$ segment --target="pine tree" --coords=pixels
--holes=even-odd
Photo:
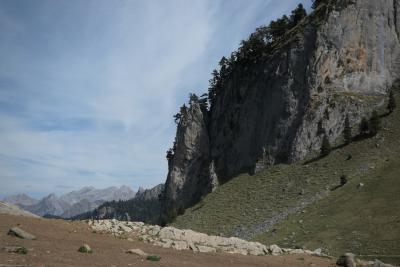
[[[325,2],[327,1],[325,0],[312,0],[313,4],[312,3],[312,8],[315,9],[320,5]]]
[[[378,113],[376,110],[374,111],[373,112],[369,122],[370,134],[373,136],[377,134],[381,127],[380,122],[380,118]]]
[[[350,144],[352,140],[352,135],[350,123],[348,115],[347,117],[346,115],[344,128],[343,135],[344,139],[346,144]]]
[[[389,100],[388,107],[389,113],[392,113],[396,108],[396,101],[394,95],[393,90],[391,90],[389,96]]]
[[[369,127],[370,128],[368,120],[364,117],[363,117],[360,123],[360,135],[363,136],[367,135],[369,131]]]
[[[305,10],[303,5],[300,3],[297,7],[297,8],[293,10],[291,15],[290,18],[291,27],[293,27],[297,25],[303,18],[307,16],[307,14],[306,10]]]
[[[328,138],[327,135],[324,135],[322,142],[320,153],[321,156],[326,156],[330,154],[331,150],[331,146]]]

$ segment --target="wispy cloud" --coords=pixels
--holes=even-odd
[[[0,195],[23,191],[38,195],[53,192],[60,193],[88,185],[99,187],[125,184],[136,188],[140,186],[152,186],[165,180],[167,170],[165,152],[172,142],[175,129],[172,116],[190,92],[205,92],[210,73],[222,55],[228,55],[253,29],[293,8],[297,1],[221,1],[202,0],[144,1],[65,1],[24,1],[2,0],[0,4],[0,128]]]

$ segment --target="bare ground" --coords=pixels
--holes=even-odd
[[[26,217],[0,214],[0,248],[9,245],[21,245],[28,249],[28,255],[22,255],[0,251],[0,266],[117,266],[187,266],[206,267],[211,266],[232,267],[236,266],[245,267],[255,266],[272,267],[294,266],[305,267],[335,267],[334,261],[329,259],[300,255],[270,256],[246,256],[222,253],[196,253],[192,251],[179,251],[157,247],[138,241],[129,241],[115,238],[107,234],[93,233],[85,222],[73,222],[58,220]],[[25,240],[7,235],[8,230],[13,226],[17,226],[37,236],[37,240]],[[147,253],[161,256],[161,260],[157,262],[152,262],[135,255],[125,253],[125,251],[133,248],[139,248]],[[84,254],[77,251],[83,243],[89,244],[93,250],[93,254]]]

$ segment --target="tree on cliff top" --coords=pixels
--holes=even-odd
[[[307,14],[306,10],[305,10],[303,5],[300,3],[297,7],[297,8],[293,10],[291,15],[290,18],[291,26],[293,27],[297,25],[303,18],[307,16]]]
[[[328,2],[328,0],[312,0],[313,4],[312,3],[312,8],[314,9],[318,8],[321,4]]]

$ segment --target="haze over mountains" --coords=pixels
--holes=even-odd
[[[34,199],[24,194],[13,195],[4,199],[5,202],[18,206],[39,216],[55,216],[64,218],[68,218],[83,213],[93,210],[105,202],[115,200],[127,200],[135,197],[135,192],[127,186],[118,187],[110,187],[103,189],[97,189],[93,187],[85,187],[79,190],[70,192],[58,197],[54,194],[51,194],[39,200]]]

